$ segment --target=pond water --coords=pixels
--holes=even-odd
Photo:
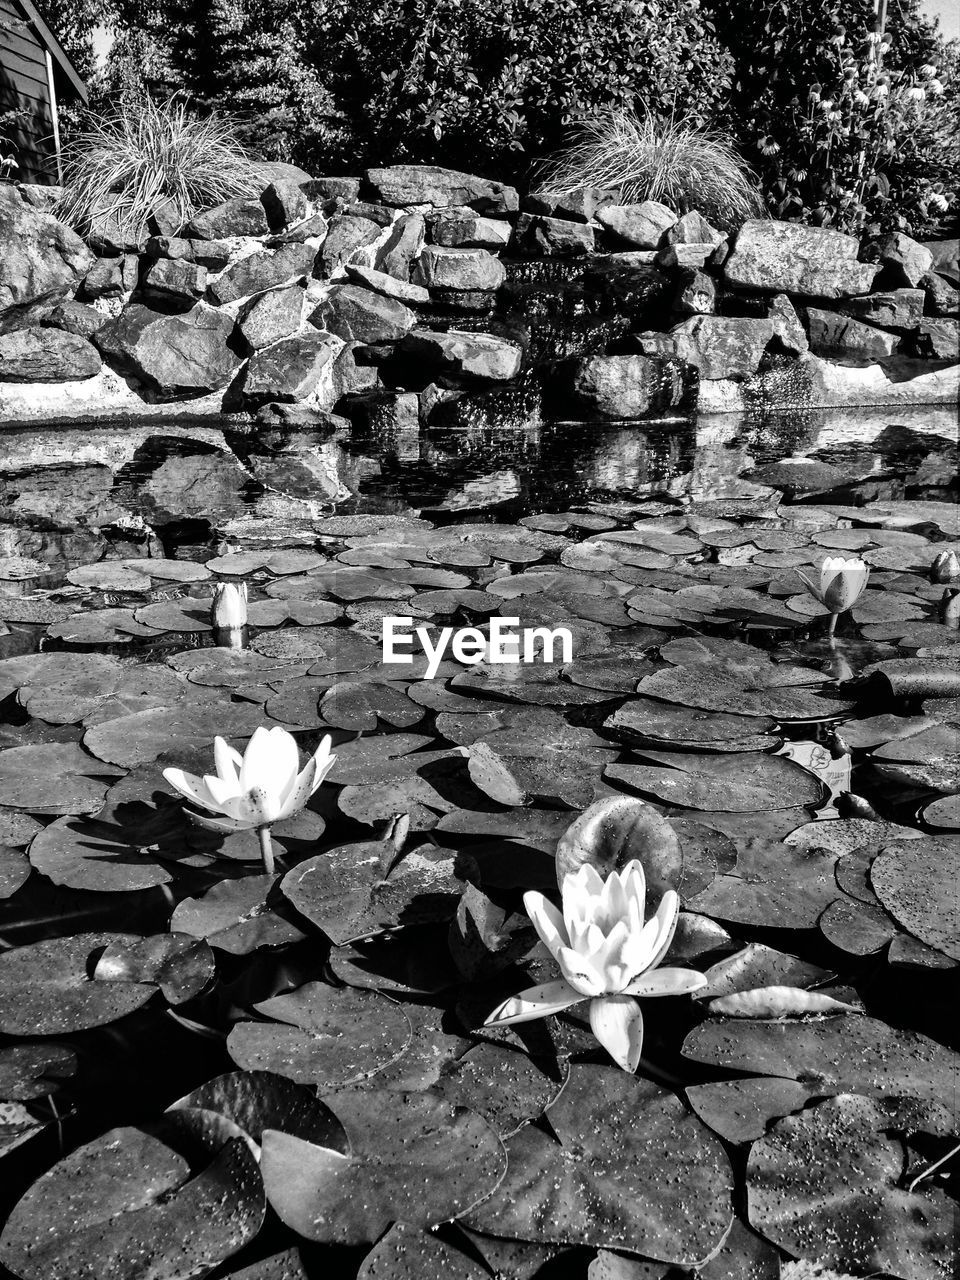
[[[683,1172],[707,1161],[658,1118],[680,1168],[677,1204],[643,1190],[644,1217],[615,1230],[618,1208],[588,1186],[568,1231],[523,1156],[543,1109],[580,1096],[620,1098],[614,1072],[578,1010],[514,1029],[483,1029],[483,1019],[503,996],[553,977],[522,912],[523,889],[555,890],[554,845],[582,810],[612,797],[639,797],[676,834],[677,862],[668,872],[649,849],[648,881],[678,889],[683,911],[673,961],[704,972],[734,954],[743,964],[711,982],[715,999],[774,986],[826,994],[842,1004],[806,1018],[750,1017],[696,1000],[649,1001],[641,1073],[665,1097],[684,1090],[701,1136],[729,1176],[739,1222],[722,1247],[729,1275],[775,1277],[788,1256],[924,1280],[948,1275],[956,1174],[949,1160],[911,1195],[930,1223],[921,1266],[895,1226],[876,1227],[848,1205],[834,1222],[818,1202],[791,1233],[755,1192],[747,1230],[744,1151],[800,1111],[830,1165],[868,1141],[895,1143],[913,1174],[946,1152],[944,1123],[929,1107],[957,1086],[960,641],[949,566],[931,575],[934,557],[959,550],[956,419],[949,410],[837,411],[617,425],[541,420],[521,389],[449,401],[430,428],[358,415],[352,428],[257,428],[232,418],[4,428],[0,440],[0,1221],[0,1277],[134,1279],[137,1249],[154,1257],[159,1278],[193,1273],[258,1280],[404,1274],[391,1250],[449,1248],[446,1275],[585,1276],[599,1248],[653,1259],[642,1275],[673,1278],[720,1246],[732,1211]],[[265,874],[255,832],[214,833],[189,822],[162,768],[211,773],[216,734],[242,749],[258,725],[289,729],[305,755],[330,733],[338,763],[304,809],[274,827],[275,873]],[[424,628],[485,627],[494,614],[572,633],[572,662],[494,665],[383,662],[382,619],[405,615]],[[396,1129],[397,1150],[415,1150],[410,1173],[334,1186],[309,1153],[338,1143],[322,1095],[357,1149],[391,1141],[372,1119],[396,1089],[466,1105],[486,1136]],[[220,1169],[211,1184],[235,1230],[213,1231],[200,1175],[238,1126],[259,1144],[265,1128],[311,1148],[274,1147],[263,1167],[271,1210],[263,1226],[259,1172]],[[160,1151],[185,1153],[190,1173],[143,1173],[158,1156],[135,1145],[176,1100],[237,1069],[272,1071],[192,1096],[210,1131],[158,1129]],[[870,581],[836,624],[799,578],[832,557],[863,557]],[[469,1165],[462,1201],[418,1207],[411,1187],[453,1178],[453,1150],[479,1150],[489,1141],[507,1173]],[[915,1103],[889,1139],[864,1112],[848,1132],[823,1100],[837,1094]],[[211,596],[218,581],[248,586],[248,626],[230,633],[211,628]],[[440,1236],[380,1244],[382,1272],[363,1262],[392,1220],[419,1228],[458,1217]],[[866,1198],[901,1193],[883,1185],[879,1164],[858,1176]],[[68,1155],[124,1125],[113,1154]],[[308,1209],[288,1203],[293,1168],[305,1168]],[[302,893],[295,870],[312,859],[325,889]],[[410,817],[405,846],[384,844],[399,814]],[[61,1157],[61,1173],[17,1201]],[[431,1254],[421,1274],[444,1274]]]

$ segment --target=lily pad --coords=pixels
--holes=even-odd
[[[558,884],[562,888],[565,877],[576,872],[584,864],[593,865],[604,879],[612,872],[623,870],[631,860],[637,859],[643,865],[648,895],[653,901],[670,889],[678,890],[683,877],[683,858],[680,842],[669,823],[651,806],[642,801],[626,797],[610,797],[594,804],[569,826],[558,842],[556,852],[556,871]]]
[[[312,1084],[329,1090],[367,1078],[400,1057],[411,1041],[411,1025],[400,1007],[375,991],[350,988],[339,989],[320,982],[310,982],[290,993],[273,997],[254,1006],[256,1012],[272,1021],[236,1023],[228,1038],[227,1048],[233,1060],[245,1071],[270,1071],[301,1084]]]
[[[686,1092],[689,1103],[701,1120],[728,1142],[737,1143],[752,1141],[765,1133],[771,1121],[801,1110],[812,1096],[810,1086],[794,1080],[771,1077],[750,1077],[688,1087]]]
[[[38,814],[55,815],[94,813],[101,807],[105,793],[120,771],[85,752],[74,743],[50,743],[12,748],[0,752],[0,803],[13,808],[22,808]],[[58,783],[52,791],[50,781],[54,777]]]
[[[324,931],[337,946],[406,924],[419,924],[449,919],[456,911],[462,886],[455,874],[455,853],[428,843],[399,855],[390,840],[347,845],[332,849],[298,865],[285,876],[281,885],[283,893],[300,913]]]
[[[357,1280],[444,1280],[455,1275],[460,1280],[488,1280],[489,1272],[462,1252],[430,1234],[404,1222],[397,1222],[390,1228],[364,1260],[357,1275]]]
[[[899,923],[917,938],[954,960],[960,960],[960,900],[957,893],[957,885],[960,878],[960,839],[952,836],[908,841],[885,848],[872,863],[870,871],[871,882],[882,904]]]
[[[336,1116],[317,1098],[315,1092],[282,1076],[262,1071],[239,1071],[218,1076],[195,1089],[171,1105],[168,1111],[198,1108],[216,1113],[237,1125],[254,1143],[261,1144],[264,1128],[278,1128],[328,1148],[344,1152],[348,1149],[346,1136]]]
[[[84,737],[84,746],[99,760],[129,768],[155,759],[162,753],[211,745],[215,736],[248,738],[263,723],[260,707],[241,703],[227,703],[214,699],[199,704],[153,709],[120,716],[88,729]],[[0,780],[2,775],[4,757],[0,754]],[[78,812],[61,808],[56,812]]]
[[[719,875],[706,890],[688,902],[690,909],[728,921],[794,929],[815,927],[820,914],[838,897],[834,872],[836,856],[820,849],[799,849],[758,838],[738,842],[738,865],[732,873]]]
[[[675,1096],[649,1081],[634,1078],[613,1068],[574,1065],[560,1094],[546,1111],[550,1132],[528,1124],[506,1142],[509,1159],[507,1175],[497,1192],[467,1219],[469,1227],[540,1243],[567,1243],[640,1252],[647,1257],[687,1265],[702,1263],[718,1248],[732,1221],[733,1174],[721,1144]]]
[[[525,1122],[537,1118],[559,1093],[562,1082],[545,1074],[528,1055],[494,1044],[482,1044],[442,1068],[433,1091],[453,1104],[468,1107],[485,1117],[502,1139],[514,1132]]]
[[[407,728],[424,718],[424,709],[407,698],[400,687],[384,683],[352,681],[334,684],[322,696],[319,706],[320,713],[324,722],[334,727],[354,731],[369,731],[377,728],[378,719],[399,728]]]
[[[222,880],[199,898],[185,898],[176,907],[170,921],[170,928],[198,938],[204,938],[214,947],[232,954],[245,955],[264,947],[278,947],[305,937],[302,929],[279,914],[269,903],[279,877],[267,875],[257,875],[235,880]]]
[[[62,1088],[63,1081],[71,1078],[77,1071],[77,1055],[71,1048],[53,1043],[24,1043],[0,1049],[0,1099],[7,1101],[25,1101],[50,1095]]]
[[[789,1253],[847,1271],[884,1273],[916,1280],[943,1280],[956,1260],[956,1216],[954,1203],[942,1189],[928,1182],[911,1191],[901,1185],[906,1153],[901,1139],[890,1134],[890,1117],[870,1098],[845,1093],[799,1115],[783,1119],[752,1147],[747,1168],[749,1217],[753,1226]]]
[[[628,763],[608,765],[604,773],[605,778],[653,795],[666,803],[694,809],[751,812],[818,805],[823,799],[823,785],[813,774],[783,757],[756,753],[715,756],[705,756],[680,753],[661,753],[644,749],[641,756],[660,764]]]
[[[464,1214],[492,1193],[502,1178],[507,1164],[503,1147],[490,1125],[477,1114],[426,1093],[371,1091],[343,1091],[324,1098],[347,1132],[351,1154],[345,1155],[269,1129],[263,1135],[262,1171],[269,1201],[282,1220],[307,1239],[344,1244],[372,1243],[396,1220],[425,1228]]]
[[[253,1155],[236,1127],[210,1112],[192,1110],[168,1114],[158,1126],[114,1129],[68,1155],[36,1182],[14,1208],[0,1239],[0,1259],[21,1280],[132,1280],[145,1275],[145,1264],[154,1280],[176,1280],[205,1274],[257,1236],[265,1214],[262,1184]]]

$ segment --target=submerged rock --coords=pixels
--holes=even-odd
[[[35,326],[0,335],[0,381],[45,383],[75,381],[90,378],[99,372],[102,361],[99,353],[85,337],[58,329]]]
[[[800,294],[805,296],[836,298],[868,293],[879,265],[858,262],[859,243],[856,238],[828,229],[772,220],[747,220],[740,229],[733,250],[724,267],[726,278],[731,284],[747,288]]]

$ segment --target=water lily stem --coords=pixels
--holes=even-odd
[[[835,634],[838,617],[838,613],[830,613],[827,630],[827,634],[832,644]]]
[[[960,1144],[958,1144],[919,1173],[910,1183],[907,1188],[907,1192],[913,1192],[918,1183],[925,1179],[948,1161],[954,1156],[960,1153]]]
[[[264,825],[257,829],[264,869],[265,874],[273,875],[275,870],[274,856],[269,825]]]

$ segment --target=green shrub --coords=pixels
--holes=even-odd
[[[955,212],[955,194],[960,178],[960,135],[955,52],[941,40],[915,0],[889,6],[886,31],[878,35],[872,0],[787,0],[769,5],[732,6],[709,0],[718,31],[736,61],[729,114],[745,153],[758,172],[771,210],[778,217],[803,220],[856,232],[901,229],[922,237],[940,232]]]
[[[698,126],[622,110],[602,114],[580,125],[572,140],[554,159],[539,167],[539,189],[566,194],[591,187],[618,189],[624,202],[657,200],[682,213],[696,209],[724,229],[737,225],[763,211],[763,200],[748,168],[726,135]]]
[[[314,160],[349,170],[363,164],[406,161],[442,164],[512,178],[524,173],[532,160],[558,148],[571,125],[604,109],[629,109],[644,100],[654,112],[681,114],[693,123],[707,121],[722,103],[728,82],[729,61],[695,0],[321,0],[304,15],[307,58],[331,93],[339,130],[339,146]]]
[[[238,195],[256,195],[262,187],[255,164],[236,140],[233,120],[214,114],[200,118],[191,114],[183,103],[172,100],[157,102],[148,96],[126,100],[107,114],[89,113],[83,130],[74,137],[64,153],[64,193],[60,210],[61,216],[82,231],[87,229],[94,213],[109,210],[136,239],[144,233],[151,212],[173,200],[182,223],[196,211]]]

